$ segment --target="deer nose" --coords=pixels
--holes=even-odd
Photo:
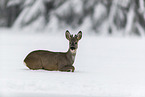
[[[76,48],[74,47],[70,47],[71,50],[74,50]]]

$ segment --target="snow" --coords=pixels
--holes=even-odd
[[[51,17],[50,22],[48,23],[46,28],[48,28],[45,30],[52,32],[57,32],[57,29],[61,29],[59,27],[59,23],[61,23],[57,20],[59,19],[54,15],[49,16]]]
[[[43,3],[43,1],[41,0],[37,0],[37,2],[36,2],[32,5],[30,4],[34,2],[35,1],[30,0],[31,1],[25,1],[24,7],[25,5],[26,7],[26,8],[22,10],[21,14],[19,15],[15,22],[13,26],[15,28],[22,28],[26,26],[24,25],[28,25],[26,27],[27,29],[30,28],[28,29],[32,28],[36,28],[36,30],[38,30],[43,29],[45,21],[43,14],[45,13],[45,9]],[[35,20],[34,22],[30,22],[34,20]]]
[[[139,23],[136,23],[136,27],[138,28],[139,32],[143,38],[145,35],[144,30]]]
[[[30,9],[28,13],[25,13],[28,15],[25,15],[25,17],[24,21],[27,23],[32,20],[36,18],[37,17],[39,17],[37,16],[45,13],[44,5],[43,7],[43,1],[41,0],[36,0],[38,1],[34,3],[34,4]]]
[[[88,15],[84,20],[82,24],[79,28],[80,29],[82,29],[82,31],[86,31],[87,34],[90,34],[88,33],[92,34],[90,32],[93,32],[93,30],[91,30],[92,22],[91,23],[91,19]]]
[[[113,6],[111,6],[110,13],[108,18],[108,27],[106,27],[107,28],[110,29],[111,26],[111,31],[112,33],[116,34],[117,30],[116,30],[116,27],[114,23],[114,18],[117,11],[117,5],[119,1],[118,0],[115,0],[113,1]],[[108,28],[109,27],[109,28]]]
[[[73,9],[73,11],[77,14],[82,14],[83,12],[83,2],[81,0],[77,1],[79,0],[74,0],[70,1],[69,7],[70,5]]]
[[[9,0],[8,5],[7,3],[8,8],[10,6],[16,5],[22,3],[22,0]]]
[[[97,21],[106,15],[107,11],[104,5],[100,4],[99,4],[95,6],[94,10],[94,14],[93,15],[94,21]],[[100,14],[100,12],[101,12],[101,13]]]
[[[132,31],[134,24],[134,20],[135,14],[132,8],[131,9],[130,7],[129,12],[127,16],[128,20],[127,18],[127,22],[125,30],[126,34],[130,34]]]
[[[140,0],[139,2],[140,10],[139,8],[140,12],[144,12],[145,10],[144,3],[145,5],[144,0]]]
[[[53,51],[63,51],[61,52],[67,51],[68,47],[68,41],[63,37],[66,35],[62,34],[35,33],[25,32],[25,33],[17,31],[11,30],[12,31],[4,30],[0,30],[0,63],[1,61],[0,68],[0,97],[61,97],[145,97],[145,59],[144,61],[145,55],[145,47],[144,43],[145,39],[143,38],[131,38],[125,37],[127,38],[115,37],[98,37],[94,35],[92,36],[84,35],[82,39],[79,43],[79,47],[77,53],[74,65],[76,69],[75,73],[69,72],[50,71],[42,70],[30,70],[24,65],[23,61],[27,54],[32,51],[38,49],[47,49]]]
[[[116,4],[123,6],[124,7],[128,7],[130,2],[130,0],[115,0],[119,3]]]
[[[0,6],[1,10],[0,19],[0,26],[5,26],[5,27],[9,26],[15,29],[24,29],[26,30],[33,29],[36,31],[42,31],[51,30],[51,32],[56,32],[59,28],[60,32],[65,29],[71,29],[76,30],[80,29],[80,26],[86,30],[90,33],[95,33],[103,35],[111,35],[116,36],[120,35],[125,36],[137,35],[138,36],[143,36],[145,32],[144,26],[145,16],[145,10],[144,6],[145,2],[144,0],[139,0],[138,3],[137,3],[131,0],[115,0],[111,1],[105,0],[92,0],[91,2],[86,0],[0,0]],[[8,11],[13,10],[13,13]],[[9,9],[10,7],[10,10],[6,10]],[[3,6],[6,5],[8,6]]]
[[[69,1],[67,1],[55,11],[55,13],[61,16],[67,16],[69,13],[71,8],[68,6],[70,6]],[[68,11],[68,9],[69,9],[69,10]]]
[[[83,10],[83,4],[81,3],[84,3],[80,0],[79,1],[77,0],[70,0],[72,1],[67,1],[54,12],[60,16],[66,16],[70,14],[72,12],[76,13],[77,14],[82,14]]]
[[[30,7],[28,7],[26,8],[22,11],[20,15],[16,20],[13,25],[13,28],[21,28],[22,26],[22,24],[23,26],[25,22],[23,21],[26,15],[26,14],[30,9]]]

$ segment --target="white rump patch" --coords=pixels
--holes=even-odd
[[[28,65],[24,62],[22,63],[25,63],[23,64],[27,66]]]

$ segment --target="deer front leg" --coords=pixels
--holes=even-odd
[[[59,68],[59,71],[72,72],[74,72],[75,69],[74,66],[69,65],[65,65],[65,66]]]

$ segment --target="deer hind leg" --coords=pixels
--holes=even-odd
[[[41,59],[38,57],[29,56],[27,57],[26,58],[24,61],[26,65],[29,69],[35,70],[39,69],[43,69]]]
[[[67,65],[59,69],[59,71],[72,72],[74,72],[75,69],[74,66]]]

